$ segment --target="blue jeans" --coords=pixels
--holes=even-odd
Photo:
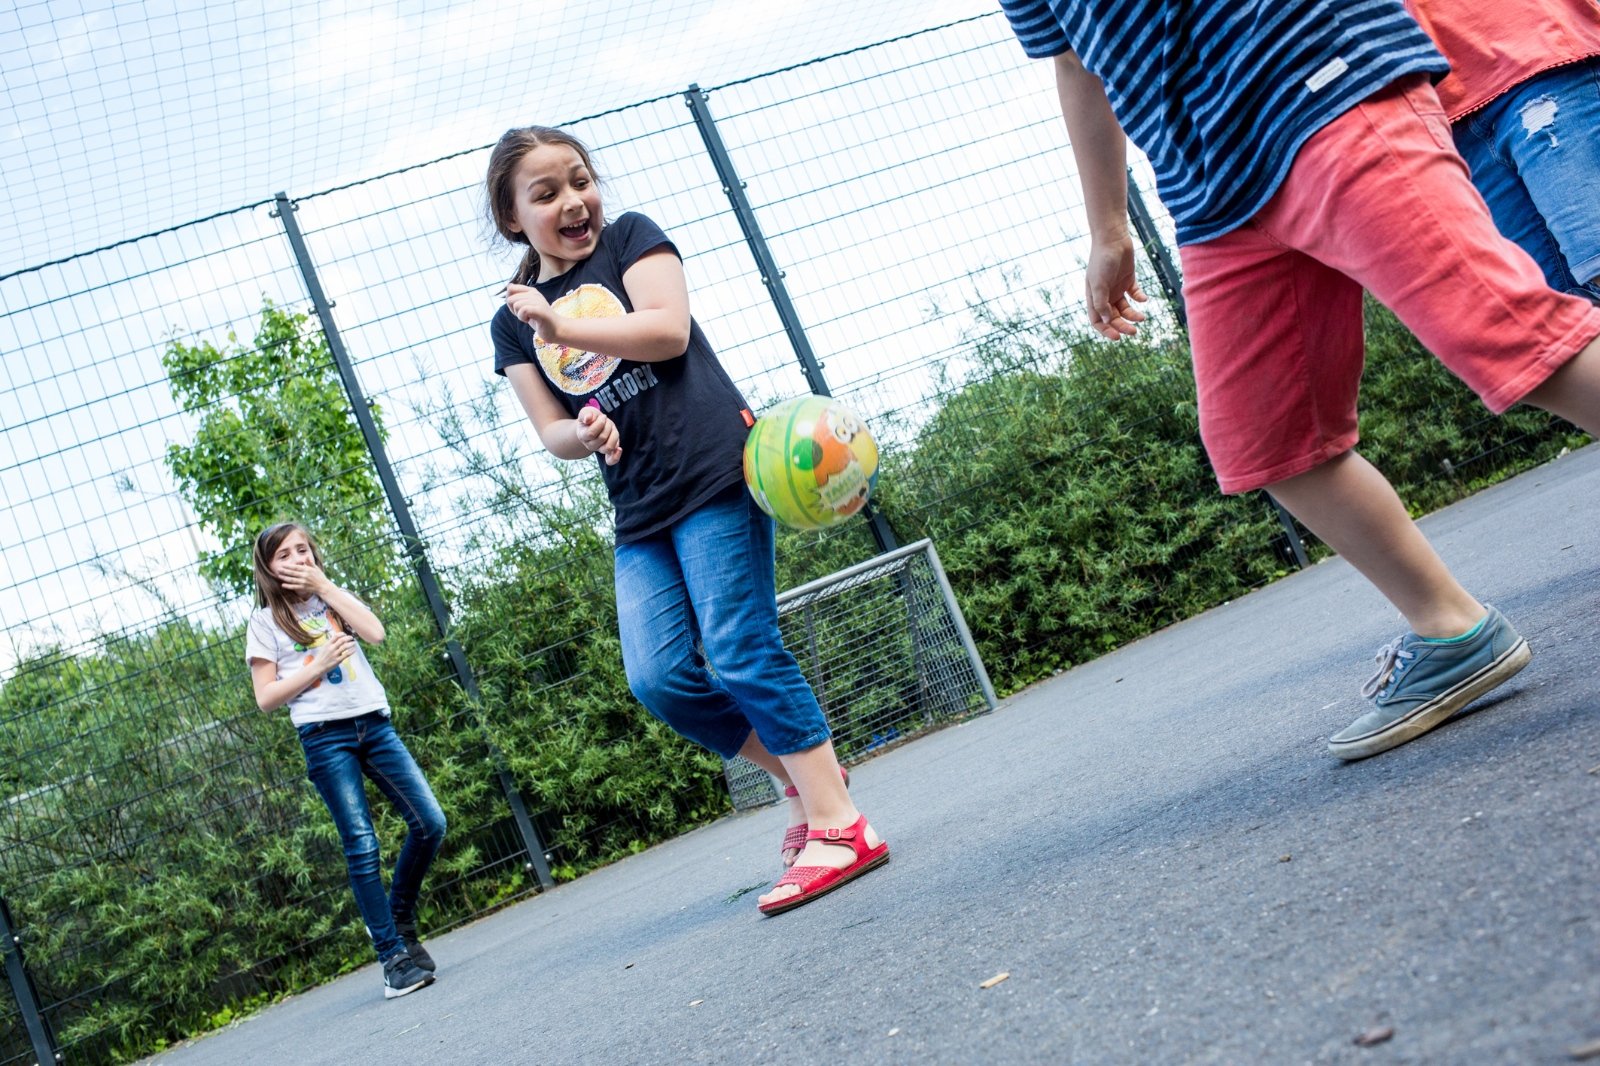
[[[770,752],[781,755],[809,749],[829,739],[830,731],[815,696],[780,637],[775,592],[775,527],[739,482],[661,532],[615,548],[615,586],[624,663],[631,690],[645,707],[683,736],[727,758],[737,753],[753,730]]]
[[[387,961],[402,945],[395,924],[413,922],[421,882],[442,843],[448,823],[423,774],[385,715],[376,712],[356,717],[297,726],[310,778],[330,811],[340,836],[355,900],[380,961]],[[379,846],[362,781],[363,775],[371,779],[402,815],[409,829],[392,873],[390,893],[385,897],[379,866]]]
[[[1553,288],[1600,300],[1600,132],[1600,57],[1551,69],[1516,86],[1480,110],[1453,124],[1455,146],[1468,164],[1475,184],[1486,201],[1499,230],[1533,256]]]

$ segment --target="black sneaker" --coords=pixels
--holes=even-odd
[[[385,998],[394,998],[406,995],[433,983],[435,979],[433,974],[419,968],[404,949],[395,954],[383,964],[384,974]]]
[[[436,971],[436,964],[419,939],[415,922],[402,922],[396,921],[396,930],[413,964],[420,969],[432,973]]]

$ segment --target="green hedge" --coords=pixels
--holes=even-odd
[[[365,963],[370,952],[354,911],[333,826],[305,781],[298,747],[282,714],[261,715],[251,701],[240,626],[175,616],[149,632],[107,635],[92,654],[35,650],[0,690],[0,787],[5,793],[0,885],[27,931],[29,963],[77,1060],[135,1058],[271,998]],[[1062,317],[979,318],[974,364],[1001,370],[981,380],[952,382],[916,414],[915,443],[886,453],[876,502],[903,540],[932,536],[999,692],[1006,693],[1256,587],[1285,571],[1277,521],[1260,496],[1221,497],[1199,446],[1188,357],[1179,337],[1101,344],[1073,333]],[[397,707],[397,720],[451,818],[451,833],[424,902],[423,925],[438,931],[530,891],[493,769],[503,758],[534,812],[564,879],[717,817],[728,809],[716,759],[688,745],[643,711],[628,694],[615,632],[608,543],[592,477],[555,505],[508,485],[499,504],[512,535],[487,533],[471,563],[447,574],[456,628],[484,697],[473,707],[453,681],[431,618],[391,543],[360,543],[354,522],[337,526],[327,546],[334,575],[373,601],[390,632],[372,658]],[[1482,407],[1385,314],[1373,312],[1362,446],[1420,513],[1545,459],[1585,438],[1533,411],[1485,423]],[[781,534],[780,583],[786,587],[866,558],[871,546],[861,522],[829,534]],[[379,830],[391,855],[402,826],[385,812]],[[0,1032],[0,1053],[22,1039]]]

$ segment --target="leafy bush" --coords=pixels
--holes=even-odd
[[[609,542],[590,526],[574,521],[568,527],[569,543],[556,549],[517,539],[500,547],[488,571],[470,576],[457,593],[457,634],[471,653],[489,731],[534,805],[559,814],[551,841],[562,856],[557,872],[568,877],[726,812],[727,795],[716,786],[721,760],[685,741],[644,710],[629,692],[616,631],[614,594],[610,584]]]
[[[1368,353],[1363,388],[1360,452],[1386,474],[1414,515],[1429,513],[1498,481],[1556,457],[1564,449],[1582,446],[1589,438],[1572,425],[1537,408],[1519,406],[1500,416],[1491,415],[1473,393],[1433,358],[1390,312],[1369,298],[1366,309]]]
[[[999,315],[988,305],[977,308],[976,363],[1007,371],[954,390],[923,429],[916,446],[888,457],[876,501],[903,537],[932,536],[997,689],[1004,693],[1239,595],[1285,572],[1286,562],[1268,546],[1283,536],[1265,495],[1221,496],[1200,445],[1192,372],[1185,339],[1153,330],[1113,345],[1076,329],[1048,295],[1041,307]],[[1415,515],[1434,510],[1588,440],[1569,424],[1529,407],[1495,418],[1386,309],[1367,301],[1368,363],[1361,408],[1362,453],[1384,470]],[[1316,558],[1326,551],[1303,531]]]
[[[251,555],[241,550],[261,528],[287,517],[316,515],[322,537],[343,533],[354,541],[385,525],[381,487],[325,338],[304,313],[284,309],[264,300],[257,335],[247,344],[231,332],[223,349],[204,339],[191,344],[173,337],[162,358],[174,396],[186,412],[198,417],[193,442],[168,445],[165,462],[202,523],[224,546],[221,552],[201,552],[200,573],[239,595],[251,589]],[[381,433],[382,412],[374,405],[368,408]]]
[[[0,688],[1,883],[26,934],[29,964],[74,1059],[126,1059],[364,962],[371,954],[348,890],[340,847],[283,715],[256,711],[242,657],[242,624],[220,627],[173,615],[143,633],[107,634],[91,652],[36,649]],[[370,654],[395,706],[396,720],[452,822],[422,906],[424,928],[441,930],[531,890],[498,777],[504,766],[529,801],[559,877],[572,877],[725,812],[718,762],[651,718],[629,695],[617,642],[604,492],[594,472],[568,466],[556,491],[522,481],[524,457],[502,439],[495,454],[479,454],[472,405],[447,405],[438,424],[460,461],[438,478],[462,484],[472,538],[447,574],[455,629],[481,689],[477,704],[455,683],[434,621],[377,504],[370,472],[346,453],[353,422],[293,422],[327,398],[315,389],[258,407],[226,394],[268,387],[256,378],[218,385],[214,362],[249,360],[250,352],[174,345],[173,373],[197,388],[191,407],[243,420],[228,447],[285,446],[311,426],[341,447],[296,456],[295,479],[326,489],[316,520],[335,578],[375,604],[389,637]],[[1233,597],[1282,573],[1276,519],[1260,496],[1221,497],[1198,441],[1193,383],[1182,338],[1156,334],[1114,345],[1084,338],[1047,304],[1043,312],[979,313],[972,345],[986,377],[942,382],[914,444],[885,454],[876,503],[904,541],[932,536],[998,690],[1005,693]],[[1362,446],[1418,511],[1439,506],[1584,439],[1535,411],[1495,421],[1384,312],[1372,310]],[[257,523],[282,515],[239,456],[202,469],[200,451],[176,447],[173,467],[227,551],[207,560],[208,574],[238,589],[238,555]],[[779,586],[789,587],[864,560],[873,550],[863,522],[826,532],[779,534]],[[918,694],[889,690],[866,667],[838,671],[841,721],[868,726],[914,706]],[[256,353],[287,344],[325,374],[304,322],[268,306]],[[379,836],[391,856],[404,827],[378,802]],[[866,635],[846,628],[831,640],[858,645]],[[909,636],[895,635],[892,653],[914,653]]]
[[[1075,336],[1064,324],[1047,327],[1044,338],[995,321],[980,342],[981,362],[1016,368],[956,391],[927,424],[916,447],[893,456],[881,480],[880,505],[899,531],[933,539],[998,691],[1007,692],[1230,598],[1282,571],[1267,547],[1278,527],[1261,499],[1221,497],[1199,444],[1193,384],[1185,347],[1170,340],[1140,339],[1111,344]]]

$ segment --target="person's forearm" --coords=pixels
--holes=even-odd
[[[320,594],[324,600],[350,628],[353,635],[370,644],[377,644],[383,641],[385,633],[382,623],[370,609],[350,592],[330,583]]]
[[[1126,171],[1126,137],[1112,111],[1100,79],[1085,68],[1074,53],[1068,52],[1054,58],[1060,105],[1079,173],[1091,237],[1097,240],[1125,237],[1128,230]]]
[[[577,436],[578,423],[576,419],[568,418],[555,421],[538,431],[541,442],[552,455],[565,460],[575,460],[587,458],[593,454]]]
[[[316,670],[314,662],[293,674],[258,687],[255,692],[257,705],[263,710],[270,711],[283,706],[309,688],[321,678],[323,671]]]
[[[687,318],[666,310],[649,308],[610,318],[560,318],[552,327],[553,337],[541,336],[542,341],[560,343],[569,348],[642,362],[658,362],[682,356],[687,349],[690,329]]]
[[[566,460],[584,459],[605,447],[607,434],[600,431],[598,440],[586,441],[580,434],[581,423],[578,418],[567,415],[554,396],[538,369],[532,363],[519,363],[506,367],[505,372],[517,398],[544,447],[555,457]],[[598,404],[591,404],[599,414]]]

